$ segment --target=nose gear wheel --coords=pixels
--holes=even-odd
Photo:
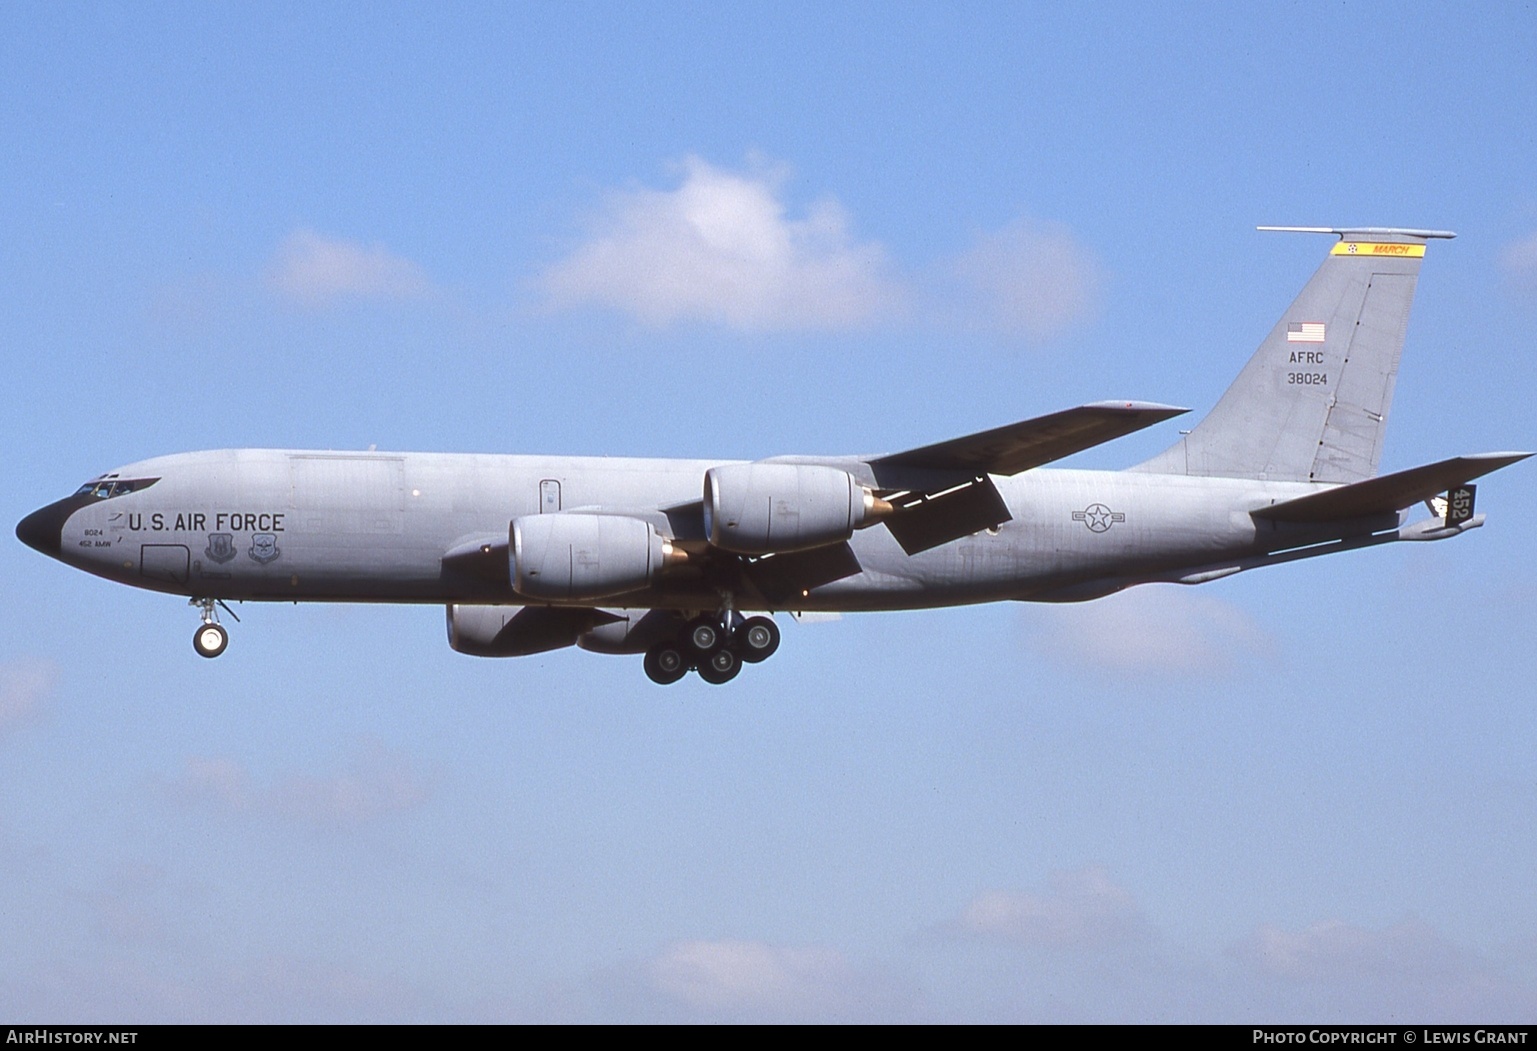
[[[239,618],[222,600],[207,598],[193,598],[188,602],[199,609],[202,623],[194,632],[193,641],[194,650],[202,657],[211,659],[220,656],[228,646],[229,638],[227,630],[218,623],[218,609],[222,608],[238,622]]]
[[[193,637],[193,645],[196,652],[204,658],[215,658],[222,654],[228,645],[228,632],[218,623],[210,622],[198,626]]]

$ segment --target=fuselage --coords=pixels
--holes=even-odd
[[[669,535],[691,541],[705,472],[724,461],[417,453],[227,450],[166,456],[126,465],[26,519],[17,530],[25,541],[71,565],[124,584],[206,599],[523,604],[504,571],[509,523],[520,516],[577,511],[648,515]],[[847,544],[858,565],[850,572],[775,600],[778,609],[848,611],[918,608],[1011,599],[1056,601],[1096,597],[1140,580],[1177,578],[1175,571],[1216,566],[1311,539],[1298,530],[1282,535],[1249,512],[1323,488],[1309,484],[1124,472],[1041,469],[992,479],[1012,518],[990,528],[910,556],[882,526],[859,529]],[[616,608],[709,609],[720,604],[715,587],[684,569],[663,574],[652,587],[603,601]],[[464,573],[444,556],[478,547],[504,560],[503,572]]]
[[[692,672],[717,685],[778,649],[774,612],[895,610],[1008,600],[1059,602],[1090,600],[1145,582],[1206,583],[1241,571],[1386,543],[1445,539],[1479,527],[1472,481],[1530,454],[1473,453],[1380,476],[1378,466],[1411,303],[1427,240],[1453,237],[1447,230],[1338,228],[1339,240],[1208,415],[1160,454],[1120,473],[1050,468],[1067,457],[1183,414],[1185,408],[1144,401],[1098,401],[914,448],[868,457],[779,456],[743,461],[265,450],[195,452],[130,463],[23,519],[16,534],[31,546],[76,567],[125,584],[188,596],[202,612],[192,645],[202,657],[217,657],[229,641],[218,612],[226,600],[443,603],[450,646],[476,656],[519,656],[573,645],[606,653],[644,653],[647,677],[666,685]],[[1408,510],[1422,502],[1431,516],[1409,523]]]

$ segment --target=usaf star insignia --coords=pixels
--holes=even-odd
[[[1110,529],[1111,525],[1124,522],[1126,517],[1124,513],[1114,512],[1104,504],[1098,503],[1093,503],[1084,510],[1072,512],[1072,520],[1083,522],[1091,532],[1102,533]]]

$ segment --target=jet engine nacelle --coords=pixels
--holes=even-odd
[[[571,646],[595,625],[594,610],[580,608],[530,607],[452,604],[447,607],[448,642],[453,650],[471,655],[487,657],[523,656]]]
[[[677,641],[683,634],[687,618],[674,611],[633,609],[635,610],[598,610],[599,622],[576,640],[577,647],[592,652],[611,654],[632,654],[643,653],[657,642]]]
[[[758,555],[799,551],[848,540],[856,529],[872,523],[891,509],[843,470],[823,465],[768,463],[749,463],[710,468],[704,477],[703,510],[707,536],[714,546],[737,554]]]
[[[617,515],[554,513],[519,517],[511,522],[510,566],[513,589],[525,597],[547,601],[589,601],[646,588],[664,566],[682,558],[648,521]]]

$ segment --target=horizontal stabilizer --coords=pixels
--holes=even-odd
[[[1145,402],[1111,401],[1090,404],[924,447],[876,458],[868,462],[880,480],[883,468],[946,472],[975,477],[985,474],[1014,475],[1183,414],[1186,409]]]
[[[1277,521],[1307,523],[1359,518],[1396,512],[1531,456],[1528,452],[1503,452],[1462,456],[1342,486],[1273,505],[1253,512],[1253,516]]]
[[[1316,227],[1294,226],[1262,226],[1255,227],[1258,231],[1316,233],[1335,234],[1348,241],[1373,240],[1386,238],[1451,239],[1457,237],[1454,231],[1423,229],[1383,227]]]

